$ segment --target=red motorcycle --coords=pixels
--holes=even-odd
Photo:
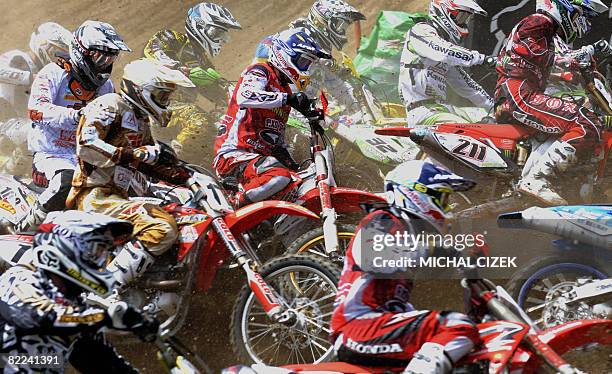
[[[528,127],[519,125],[485,124],[442,124],[437,126],[418,128],[392,127],[376,130],[377,134],[384,135],[408,137],[418,145],[427,155],[460,175],[478,182],[479,186],[484,186],[485,190],[478,190],[476,200],[477,206],[461,211],[458,215],[467,216],[486,214],[495,214],[522,207],[523,202],[515,189],[516,184],[521,176],[547,149],[556,140],[556,136],[549,136]],[[606,191],[606,163],[612,147],[612,127],[605,127],[594,155],[599,159],[596,172],[590,160],[583,166],[578,164],[554,185],[561,186],[561,193],[570,201],[577,204],[599,200]],[[612,115],[612,97],[610,87],[605,78],[596,70],[588,71],[581,71],[583,83],[593,110],[607,122]],[[576,194],[576,188],[571,189],[567,187],[576,187],[580,193]],[[582,200],[575,202],[577,196]],[[471,207],[474,203],[468,200]]]
[[[579,320],[564,324],[545,330],[540,330],[503,288],[495,285],[491,281],[480,278],[476,269],[469,269],[466,273],[461,285],[465,288],[471,316],[478,322],[478,326],[483,343],[456,364],[453,373],[487,373],[491,374],[512,373],[530,373],[539,372],[541,368],[547,367],[558,373],[582,373],[560,356],[573,350],[585,349],[581,354],[586,354],[586,347],[591,347],[597,345],[612,345],[612,320]],[[310,373],[327,374],[350,373],[389,373],[402,372],[406,367],[364,367],[341,362],[328,362],[330,363],[288,365],[273,371],[261,366],[251,368],[237,367],[226,369],[223,374],[237,373],[241,374],[286,373]],[[605,363],[605,359],[601,360],[584,361],[594,363]]]
[[[310,156],[308,166],[300,171],[291,174],[293,179],[289,186],[277,194],[275,198],[291,201],[321,215],[322,225],[309,224],[303,217],[283,215],[274,222],[274,238],[283,242],[289,253],[309,252],[325,257],[341,258],[355,231],[355,225],[338,222],[338,215],[345,217],[350,214],[361,212],[360,205],[364,203],[387,202],[382,196],[372,193],[356,189],[337,186],[334,176],[334,156],[332,143],[322,130],[320,124],[324,119],[328,104],[325,95],[321,94],[320,99],[322,106],[321,110],[315,106],[315,100],[311,100],[311,107],[307,116],[310,127]],[[235,191],[241,186],[234,186]]]
[[[204,170],[184,164],[191,174],[185,187],[160,184],[150,188],[158,198],[136,198],[160,205],[175,218],[179,229],[179,238],[175,246],[160,257],[144,275],[121,293],[121,298],[153,315],[160,320],[164,336],[174,336],[184,324],[193,291],[209,291],[218,269],[229,259],[243,270],[246,276],[246,282],[235,304],[233,315],[231,337],[241,358],[253,362],[264,362],[256,345],[269,338],[269,344],[283,336],[291,336],[294,340],[282,340],[278,342],[311,357],[312,362],[323,360],[331,354],[331,344],[321,347],[317,340],[329,327],[329,318],[325,315],[331,308],[339,273],[337,267],[324,259],[306,255],[287,255],[275,258],[264,264],[259,261],[254,251],[242,234],[274,216],[281,214],[317,219],[315,214],[301,206],[283,201],[262,201],[234,211],[216,180]],[[22,235],[0,235],[1,256],[5,265],[28,262],[28,255],[32,246],[32,236]],[[258,322],[257,329],[266,330],[270,334],[255,336],[253,331],[240,329],[246,324],[242,319]],[[269,364],[285,364],[270,359]],[[310,341],[317,343],[316,347],[311,347]],[[133,181],[145,180],[144,176]]]

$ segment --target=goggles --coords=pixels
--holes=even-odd
[[[461,27],[466,27],[474,16],[474,14],[469,12],[457,10],[455,11],[451,11],[450,13],[452,18],[457,25]]]
[[[453,191],[450,189],[433,189],[426,186],[420,183],[414,183],[408,187],[414,190],[425,194],[431,197],[432,201],[443,211],[446,212],[450,211],[449,200],[450,202],[450,196]]]
[[[313,62],[315,61],[315,58],[311,55],[303,53],[298,53],[292,60],[293,64],[302,72],[304,72],[308,70]]]
[[[120,53],[116,52],[109,52],[98,50],[89,50],[89,56],[93,64],[96,68],[100,70],[104,70],[111,66],[117,59]]]
[[[85,262],[94,266],[98,268],[103,268],[105,265],[109,255],[111,251],[114,247],[114,241],[111,240],[107,241],[103,241],[97,240],[92,243],[90,248],[82,252],[81,259]]]
[[[212,41],[216,43],[225,43],[229,42],[229,34],[227,29],[222,28],[211,25],[206,25],[203,31],[205,35]]]
[[[332,18],[330,21],[330,29],[335,33],[341,35],[345,35],[348,28],[352,22],[346,19],[342,18]]]
[[[151,98],[154,102],[156,104],[160,107],[165,108],[167,107],[170,101],[171,96],[174,91],[173,89],[165,88],[155,88],[151,93]]]

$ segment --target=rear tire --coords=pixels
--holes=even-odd
[[[243,287],[233,308],[230,329],[230,340],[238,362],[245,364],[262,363],[273,366],[280,366],[295,363],[319,362],[329,360],[333,354],[333,346],[328,340],[333,305],[341,270],[331,262],[320,257],[302,253],[285,255],[271,260],[261,268],[259,272],[269,285],[273,289],[284,298],[288,306],[299,313],[298,321],[292,326],[271,322],[247,284]]]

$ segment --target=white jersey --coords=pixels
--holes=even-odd
[[[78,110],[97,97],[115,91],[110,79],[93,94],[84,92],[75,82],[75,88],[71,90],[70,85],[71,79],[70,74],[56,64],[52,63],[45,66],[39,73],[33,82],[30,98],[28,104],[28,108],[33,127],[28,140],[28,146],[31,152],[41,152],[51,155],[73,157],[76,151],[76,135]]]
[[[26,114],[30,87],[34,78],[35,74],[39,71],[40,67],[32,58],[28,53],[20,50],[11,50],[0,55],[0,99],[6,102],[9,106],[13,108],[14,113],[0,113],[0,114],[6,118],[13,116],[24,117]]]
[[[336,71],[343,68],[334,66],[335,62],[331,60],[323,59],[319,59],[310,66],[311,80],[310,85],[304,90],[309,98],[318,98],[321,90],[325,91],[341,105],[345,107],[346,112],[350,113],[354,113],[361,110],[360,102],[355,98],[353,86],[339,75]]]
[[[444,104],[447,100],[447,90],[449,86],[460,96],[469,100],[475,105],[490,111],[493,107],[493,101],[486,91],[467,74],[462,67],[477,65],[484,63],[485,56],[479,52],[461,47],[447,41],[440,36],[435,27],[425,22],[417,24],[407,32],[400,63],[400,73],[399,82],[400,96],[408,109],[418,107],[420,102],[437,103]]]

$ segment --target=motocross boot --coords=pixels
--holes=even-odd
[[[120,251],[107,267],[109,271],[113,272],[118,284],[122,287],[144,274],[149,267],[154,263],[155,257],[149,253],[144,245],[139,240],[132,240],[124,245]]]
[[[450,373],[452,368],[452,364],[449,358],[445,355],[443,346],[437,343],[426,342],[421,347],[413,356],[413,357],[403,372],[403,374],[443,374]]]
[[[14,230],[17,233],[21,233],[34,232],[38,227],[42,223],[46,217],[48,213],[42,206],[38,201],[30,209],[26,215],[15,225]]]
[[[517,187],[518,191],[531,196],[551,206],[560,205],[567,205],[567,201],[552,189],[549,179],[555,172],[562,173],[566,171],[569,165],[576,161],[576,149],[571,145],[563,141],[555,141],[546,151],[534,164],[522,178]]]

